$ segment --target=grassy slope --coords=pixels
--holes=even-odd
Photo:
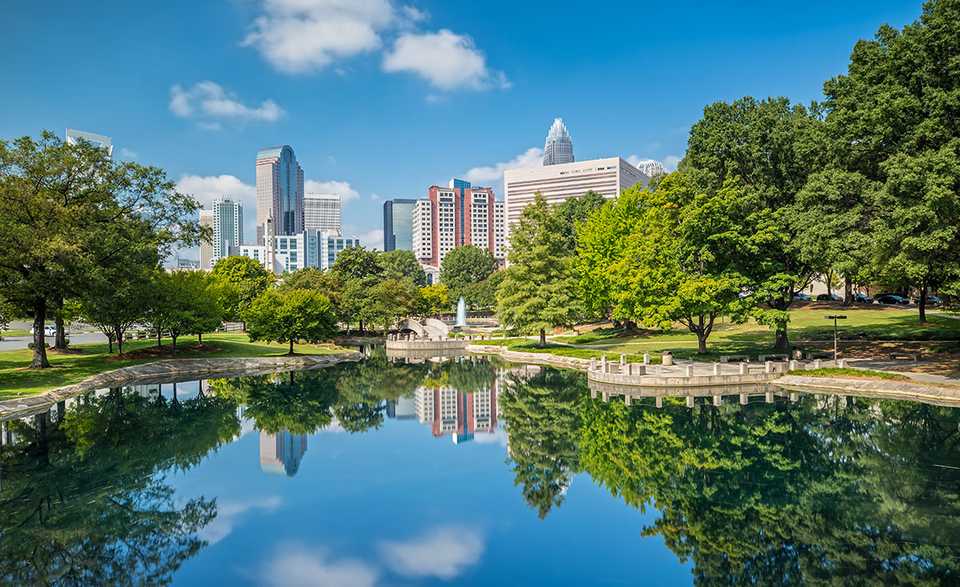
[[[833,339],[833,322],[825,317],[835,313],[848,316],[840,322],[840,336],[842,341],[859,340],[872,341],[891,340],[960,341],[960,320],[934,314],[928,315],[929,322],[925,325],[917,323],[916,309],[905,310],[867,307],[853,309],[831,308],[805,308],[792,311],[789,329],[791,343],[802,346],[812,343],[819,347],[829,346]],[[605,354],[623,354],[639,356],[648,351],[657,362],[662,351],[669,350],[677,357],[685,358],[696,355],[697,342],[695,336],[684,329],[674,329],[669,331],[647,331],[629,335],[613,330],[598,330],[578,336],[561,336],[550,339],[554,344],[571,346],[549,346],[538,351],[586,358]],[[724,355],[739,354],[753,355],[772,352],[773,331],[752,321],[744,324],[718,324],[708,341],[708,355],[697,355],[706,360]],[[506,343],[511,349],[537,352],[534,341],[527,339],[507,339]],[[483,341],[487,344],[504,344],[504,341]]]
[[[114,355],[109,355],[105,344],[76,346],[82,353],[62,354],[47,352],[52,368],[41,370],[26,369],[33,352],[27,349],[0,352],[0,400],[37,393],[77,382],[101,372],[118,368],[172,357],[168,355],[127,359],[119,359]],[[195,337],[182,337],[178,339],[178,352],[174,358],[224,358],[281,356],[287,353],[287,345],[271,343],[251,343],[244,334],[219,334],[204,336],[205,351],[186,348],[195,344]],[[295,351],[299,354],[328,354],[338,350],[332,345],[295,345]],[[129,352],[154,346],[156,341],[141,341],[126,342],[124,350]]]
[[[878,379],[900,381],[908,381],[911,379],[904,375],[886,372],[865,369],[843,368],[820,368],[822,369],[800,370],[790,371],[789,374],[806,377],[837,378]]]

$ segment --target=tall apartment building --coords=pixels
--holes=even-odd
[[[239,254],[239,248],[243,243],[242,233],[243,229],[243,212],[241,203],[224,198],[217,198],[212,205],[213,221],[212,260],[213,265],[222,258]]]
[[[293,235],[304,232],[304,181],[303,170],[297,161],[293,149],[288,145],[259,150],[256,161],[257,245],[263,245],[265,241],[264,228],[268,219],[272,217],[276,235]]]
[[[427,199],[417,200],[412,213],[412,248],[421,264],[438,268],[447,253],[459,246],[472,245],[488,249],[494,257],[500,260],[504,259],[506,240],[505,217],[503,203],[497,202],[492,188],[474,187],[462,180],[452,179],[447,187],[430,186]]]
[[[395,199],[384,202],[383,208],[384,251],[403,250],[413,250],[413,217],[414,209],[417,203],[417,199]]]
[[[429,386],[419,387],[415,392],[415,409],[418,420],[423,424],[429,425],[433,436],[438,437],[449,435],[454,445],[474,440],[476,434],[492,434],[496,432],[498,419],[498,398],[499,390],[496,379],[487,386],[481,386],[471,391],[463,391],[447,386]]]
[[[622,191],[638,183],[647,184],[650,179],[636,168],[620,157],[609,158],[567,163],[539,167],[505,170],[504,178],[507,229],[519,221],[523,209],[534,201],[535,194],[539,193],[551,204],[556,204],[571,198],[582,197],[587,191],[593,191],[608,199],[617,197]]]
[[[210,270],[213,266],[213,246],[212,242],[201,241],[200,246],[200,268],[204,270]],[[213,229],[214,221],[214,215],[212,210],[205,210],[201,209],[199,212],[199,224],[201,228],[206,228]]]
[[[342,202],[340,194],[304,194],[304,230],[315,230],[331,232],[338,234],[342,234]]]

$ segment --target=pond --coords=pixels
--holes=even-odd
[[[960,584],[960,410],[924,404],[849,397],[777,394],[771,403],[761,392],[746,403],[699,398],[691,409],[682,399],[618,401],[593,398],[583,374],[472,357],[399,361],[376,354],[364,362],[320,370],[101,390],[52,407],[49,413],[3,423],[0,439],[0,584],[91,584],[426,585],[931,584]]]

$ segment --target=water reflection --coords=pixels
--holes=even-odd
[[[328,369],[196,382],[168,383],[104,390],[52,406],[49,412],[1,424],[0,444],[0,584],[169,582],[188,559],[206,567],[206,549],[240,533],[236,527],[292,505],[301,490],[315,499],[338,488],[332,507],[308,510],[302,528],[322,527],[335,507],[352,515],[351,524],[369,528],[355,554],[335,553],[300,540],[281,548],[255,581],[297,577],[362,577],[365,584],[462,580],[471,572],[508,583],[512,566],[530,555],[529,540],[552,544],[567,512],[584,496],[573,487],[598,487],[621,514],[632,510],[644,514],[625,540],[660,541],[683,576],[699,584],[868,583],[953,584],[960,582],[960,410],[919,403],[745,389],[728,398],[708,390],[688,404],[686,397],[632,397],[629,405],[607,389],[590,389],[580,373],[463,357],[399,359],[374,350],[365,362]],[[451,464],[480,458],[480,447],[456,450],[429,437],[461,443],[506,439],[509,499],[527,512],[514,512],[506,528],[435,516],[434,511],[461,511],[459,497],[444,510],[444,492],[415,493],[445,483],[491,495],[504,490],[495,479],[503,471],[502,454],[484,469],[451,479]],[[242,462],[260,459],[256,477],[267,484],[277,475],[288,478],[258,495],[219,495],[222,485],[200,485],[200,495],[180,493],[174,477],[217,464],[229,483],[242,472],[219,454],[223,446],[242,447]],[[366,520],[386,491],[412,503],[407,525],[421,518],[425,524],[389,534],[379,520]],[[608,580],[632,581],[637,564],[654,563],[636,558],[590,571]],[[576,542],[590,535],[600,540],[617,529],[586,516],[575,527]],[[536,574],[574,573],[584,561],[562,561],[551,555]],[[499,521],[508,508],[474,498],[476,515]],[[325,431],[344,431],[335,453],[316,434]],[[443,467],[430,468],[437,450],[450,453]],[[512,535],[527,519],[538,525]],[[507,559],[493,557],[497,548],[508,549]],[[245,431],[258,433],[239,443]]]

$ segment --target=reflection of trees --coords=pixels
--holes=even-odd
[[[255,421],[258,429],[270,433],[277,433],[285,430],[295,434],[310,434],[330,424],[332,420],[331,408],[337,400],[335,371],[331,368],[253,376],[246,376],[228,380],[224,379],[213,381],[211,385],[218,397],[230,398],[239,404],[245,404],[245,415]]]
[[[35,440],[0,452],[2,483],[0,490],[0,584],[167,584],[177,568],[205,545],[195,534],[216,516],[216,502],[200,497],[182,503],[163,479],[164,471],[189,468],[222,443],[234,437],[240,431],[233,402],[202,395],[187,401],[169,402],[162,398],[149,398],[115,389],[103,396],[87,396],[72,407],[61,424],[50,424],[46,415],[15,424],[18,434]]]
[[[635,508],[653,502],[662,515],[644,534],[661,536],[681,558],[694,560],[694,575],[698,584],[849,584],[880,583],[939,584],[957,581],[960,546],[958,470],[929,464],[960,465],[956,449],[959,412],[917,404],[858,401],[852,406],[838,410],[836,400],[819,405],[809,396],[799,405],[753,405],[748,408],[700,406],[691,410],[674,403],[660,410],[644,405],[625,406],[619,402],[585,402],[579,455],[584,468],[598,481]]]
[[[361,432],[373,428],[379,428],[384,421],[385,400],[393,400],[412,394],[422,379],[426,367],[419,365],[406,365],[389,361],[384,350],[381,348],[376,350],[363,362],[343,366],[336,386],[339,396],[334,412],[342,427],[349,432]]]
[[[580,426],[579,405],[587,388],[581,374],[544,368],[531,378],[509,376],[508,390],[499,397],[509,436],[509,451],[514,466],[515,484],[522,486],[522,493],[528,504],[537,510],[540,517],[544,518],[552,507],[561,505],[572,476],[579,468],[577,433]]]

